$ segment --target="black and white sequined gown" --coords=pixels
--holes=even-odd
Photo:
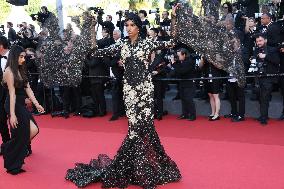
[[[182,178],[180,172],[176,164],[166,153],[161,143],[154,126],[154,103],[153,99],[154,95],[154,88],[148,62],[150,53],[155,50],[168,47],[173,45],[173,41],[165,42],[155,42],[149,39],[144,40],[140,38],[132,45],[129,40],[123,40],[108,48],[96,51],[96,55],[114,54],[120,52],[125,71],[124,80],[124,99],[129,126],[128,132],[121,146],[113,160],[106,155],[101,154],[98,158],[93,160],[88,164],[77,163],[75,168],[67,171],[66,179],[72,181],[79,187],[83,187],[94,182],[102,182],[102,187],[107,188],[116,187],[121,188],[125,188],[129,185],[137,185],[147,189],[151,189],[159,185],[178,181]]]

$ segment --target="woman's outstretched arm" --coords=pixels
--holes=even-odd
[[[26,88],[25,89],[27,95],[32,102],[35,106],[37,108],[38,112],[43,113],[45,112],[44,108],[40,105],[35,97],[33,92],[31,88],[30,87],[29,83],[28,83]]]

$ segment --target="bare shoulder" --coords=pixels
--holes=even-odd
[[[4,71],[3,76],[4,83],[5,82],[12,80],[13,80],[14,77],[11,69],[9,68],[11,67],[7,67]]]

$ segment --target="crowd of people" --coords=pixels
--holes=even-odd
[[[205,17],[199,17],[193,14],[193,8],[187,4],[182,6],[178,5],[173,6],[171,20],[168,12],[164,10],[159,27],[151,27],[146,10],[140,10],[137,14],[131,13],[124,14],[124,21],[120,15],[116,30],[111,15],[107,15],[104,22],[100,11],[96,19],[97,23],[102,26],[102,39],[92,41],[92,31],[95,27],[95,21],[88,12],[84,13],[84,23],[80,25],[73,19],[79,27],[86,27],[79,36],[74,32],[70,23],[60,36],[57,29],[46,23],[51,23],[47,18],[42,21],[42,30],[38,35],[33,26],[23,22],[18,33],[13,30],[13,23],[8,22],[8,37],[0,36],[1,81],[1,106],[0,129],[3,142],[0,153],[3,153],[5,167],[10,174],[18,174],[24,172],[22,168],[25,157],[32,153],[30,142],[39,132],[37,124],[26,108],[25,103],[35,115],[50,112],[54,115],[54,105],[62,105],[59,114],[67,119],[72,112],[76,116],[96,117],[106,115],[106,106],[105,91],[108,87],[112,93],[113,114],[110,121],[118,120],[120,116],[127,115],[129,127],[128,133],[113,161],[107,155],[101,155],[89,164],[77,164],[75,168],[67,171],[66,179],[71,181],[81,188],[93,182],[101,181],[104,187],[117,187],[124,188],[130,184],[135,184],[147,188],[155,188],[156,185],[179,181],[181,177],[178,167],[165,152],[154,127],[154,118],[161,120],[166,113],[163,107],[163,101],[166,91],[169,87],[169,79],[178,86],[176,99],[181,99],[182,114],[177,118],[196,121],[197,115],[194,99],[199,88],[204,98],[208,98],[211,106],[211,114],[207,116],[210,122],[220,120],[220,92],[226,93],[231,106],[231,113],[224,116],[234,122],[245,121],[245,86],[238,80],[243,77],[235,74],[237,67],[224,66],[238,64],[240,69],[244,68],[246,74],[256,76],[246,82],[255,87],[254,94],[260,105],[260,117],[256,119],[263,125],[267,125],[269,103],[274,87],[281,88],[283,97],[283,110],[280,120],[284,120],[284,77],[280,77],[284,70],[284,31],[283,14],[273,15],[263,6],[260,19],[250,16],[259,14],[254,6],[251,7],[243,0],[233,5],[229,2],[222,3],[220,20],[215,12],[205,10]],[[227,33],[222,41],[223,46],[214,51],[214,59],[210,48],[215,48],[215,44],[204,44],[210,57],[197,51],[198,45],[181,44],[181,40],[190,41],[189,36],[176,36],[180,29],[180,34],[186,34],[185,30],[195,30],[190,27],[198,23],[200,27],[213,25],[212,30],[218,34]],[[61,70],[55,70],[57,74],[63,72],[71,78],[76,76],[69,72],[67,64],[79,62],[77,76],[83,76],[82,81],[73,85],[46,86],[42,68],[55,57],[62,58]],[[231,62],[221,62],[226,58],[217,56],[227,51],[234,57]],[[82,106],[82,96],[91,96],[93,103]],[[198,37],[209,31],[187,33]],[[39,105],[50,100],[53,107]],[[181,16],[187,25],[179,27]],[[54,94],[57,88],[63,103]],[[245,6],[247,9],[232,11],[239,6]],[[46,90],[52,90],[51,96],[46,97]],[[8,127],[8,117],[11,125],[11,138]],[[48,13],[46,7],[42,7],[43,13]],[[283,7],[283,2],[279,1],[279,8]],[[215,59],[219,64],[211,62]],[[50,48],[54,51],[46,51]],[[224,73],[224,67],[228,68]],[[238,59],[239,54],[242,60]]]
[[[111,90],[112,98],[112,110],[113,114],[110,121],[116,120],[125,115],[123,99],[123,79],[124,73],[119,54],[115,57],[106,56],[102,57],[87,56],[84,62],[83,71],[84,76],[80,85],[72,86],[59,86],[59,94],[49,96],[48,89],[44,88],[38,74],[40,70],[39,66],[42,62],[44,54],[43,45],[49,37],[48,29],[43,28],[41,32],[37,33],[34,26],[25,22],[18,25],[20,31],[16,33],[11,22],[7,22],[8,37],[1,36],[0,44],[1,54],[1,66],[3,71],[5,64],[4,57],[10,46],[16,44],[26,49],[26,63],[31,87],[42,103],[46,101],[53,101],[53,107],[49,107],[45,102],[47,112],[51,112],[55,109],[60,110],[58,114],[67,118],[72,111],[76,115],[82,115],[87,117],[106,116],[106,108],[105,89]],[[181,114],[178,119],[196,120],[195,97],[209,100],[212,114],[208,115],[210,121],[220,120],[220,109],[221,105],[220,94],[224,92],[225,98],[231,103],[231,113],[223,116],[236,122],[245,120],[245,88],[238,85],[236,78],[232,78],[231,74],[226,72],[212,64],[203,56],[190,47],[180,43],[173,49],[159,50],[148,59],[153,63],[149,71],[151,71],[155,88],[155,118],[161,120],[167,112],[162,105],[167,90],[171,90],[168,83],[177,84],[178,88],[176,100],[180,99],[182,106]],[[243,4],[233,4],[226,2],[221,5],[220,20],[211,9],[205,10],[206,20],[214,23],[220,27],[220,31],[227,31],[237,36],[241,45],[240,51],[245,69],[247,75],[260,75],[284,73],[283,20],[283,15],[272,15],[266,5],[261,8],[261,16],[256,18],[258,7],[251,8],[242,1]],[[284,98],[284,77],[259,77],[247,79],[247,83],[253,86],[251,99],[260,101],[260,116],[257,120],[264,125],[267,125],[269,103],[272,91],[280,89]],[[126,11],[119,19],[116,25],[112,22],[112,15],[107,15],[103,22],[103,14],[98,14],[97,21],[102,27],[102,38],[97,41],[98,48],[102,49],[110,46],[119,41],[128,37],[125,27],[125,19],[127,19]],[[151,27],[146,10],[139,10],[138,14],[142,22],[142,28],[140,34],[142,38],[148,38],[154,41],[165,41],[170,40],[171,19],[169,11],[163,11],[161,20],[157,27]],[[63,36],[59,41],[65,46],[64,53],[71,54],[76,36],[71,24],[67,24],[67,28],[63,30]],[[82,101],[82,96],[91,96],[93,103],[85,105]],[[190,6],[189,11],[194,22],[201,18],[193,14],[193,10]],[[167,77],[180,79],[175,81],[166,81]],[[38,114],[36,107],[30,107],[34,114]],[[284,99],[283,102],[283,111],[280,120],[284,120]],[[239,10],[239,5],[247,6],[247,9]],[[205,80],[192,79],[190,78],[209,78]],[[228,77],[228,79],[216,79],[216,77]],[[215,9],[219,14],[220,9]]]

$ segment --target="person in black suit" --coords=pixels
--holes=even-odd
[[[281,41],[280,28],[278,24],[274,22],[272,22],[272,15],[269,13],[264,13],[261,17],[261,24],[257,29],[257,31],[261,33],[266,35],[267,41],[267,45],[273,47],[278,47]]]
[[[111,66],[111,77],[112,75],[114,77],[114,81],[112,83],[112,108],[113,114],[109,121],[114,121],[118,119],[120,118],[118,117],[125,115],[125,110],[123,98],[123,81],[124,69],[121,61],[120,60],[120,55],[116,55],[118,56],[113,57],[111,61],[110,68]],[[119,30],[114,30],[113,34],[113,38],[117,43],[120,39],[121,41],[121,31]]]
[[[139,12],[139,16],[142,22],[142,27],[140,32],[140,36],[144,39],[147,37],[148,31],[150,28],[150,23],[146,17],[147,17],[147,12],[144,10],[140,10]]]
[[[13,23],[11,22],[7,22],[7,28],[9,28],[8,35],[8,40],[10,44],[14,44],[12,43],[17,40],[17,36],[16,32],[13,28]]]
[[[107,15],[106,17],[106,21],[103,21],[102,14],[98,14],[97,20],[100,25],[102,25],[103,29],[107,29],[109,31],[111,39],[113,35],[113,32],[115,28],[114,24],[112,22],[112,17],[111,15]]]
[[[105,56],[103,57],[98,57],[92,58],[87,61],[87,63],[89,67],[89,75],[92,76],[90,79],[91,86],[90,88],[91,96],[94,102],[95,106],[95,114],[101,116],[105,116],[106,114],[106,102],[104,92],[105,84],[108,79],[105,77],[109,77],[109,70],[111,59],[110,57]],[[113,39],[110,35],[110,31],[106,28],[105,27],[102,31],[103,38],[97,41],[97,45],[99,49],[105,48],[109,46],[114,43]],[[98,76],[96,77],[92,77],[94,76]]]
[[[190,80],[183,80],[179,81],[180,94],[182,105],[182,114],[177,118],[180,119],[189,119],[187,120],[192,121],[196,120],[196,111],[195,104],[193,99],[195,95],[195,85],[194,81]],[[171,61],[173,66],[172,65],[172,70],[170,74],[172,77],[173,75],[180,79],[187,79],[194,78],[195,76],[195,63],[194,58],[191,57],[189,52],[186,48],[182,48],[177,51],[178,60],[176,60],[172,59]]]
[[[8,119],[6,111],[4,109],[5,102],[7,94],[7,92],[4,87],[0,83],[0,133],[2,138],[2,142],[5,143],[10,140],[9,128],[8,127],[7,121]],[[3,36],[0,36],[0,61],[1,65],[0,74],[0,79],[2,82],[3,76],[3,71],[5,68],[9,51],[8,46],[9,43],[7,38]],[[0,155],[1,153],[1,148],[0,150]]]
[[[256,41],[257,47],[254,51],[254,56],[256,59],[256,65],[257,63],[259,69],[259,73],[270,74],[274,74],[278,73],[279,69],[280,59],[279,55],[279,51],[277,48],[273,47],[267,45],[267,40],[266,36],[262,34],[258,34],[257,36],[256,34]],[[260,95],[260,112],[261,116],[257,119],[262,125],[266,125],[267,123],[268,117],[269,99],[272,92],[273,86],[273,84],[277,82],[277,78],[273,78],[261,77],[260,79],[259,77]]]
[[[231,118],[231,121],[234,122],[244,121],[245,119],[245,94],[244,87],[240,87],[237,82],[237,79],[235,78],[229,78],[227,84],[227,88],[229,99],[229,100],[231,107],[231,114],[223,116],[226,118]],[[240,43],[240,39],[236,38],[234,40],[234,49],[236,53],[241,54],[242,54],[242,59],[240,59],[236,57],[234,57],[232,64],[233,65],[235,66],[238,61],[238,63],[242,62],[243,63],[245,58],[243,55],[242,48]],[[232,76],[231,72],[228,76]]]
[[[243,7],[244,5],[246,12],[245,10],[245,15],[248,17],[255,17],[255,13],[258,13],[259,11],[259,4],[258,0],[238,0],[237,3],[240,3]]]

